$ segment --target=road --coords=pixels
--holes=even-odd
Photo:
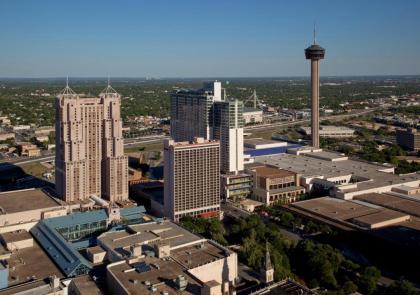
[[[292,126],[304,123],[310,123],[311,119],[306,119],[304,120],[299,120],[288,122],[278,122],[269,124],[257,125],[250,126],[244,127],[245,131],[265,129],[271,129],[275,128],[280,127]],[[380,108],[378,106],[377,108],[373,108],[366,110],[362,110],[351,113],[321,117],[321,121],[326,120],[334,121],[356,116],[361,116],[375,111]]]
[[[6,159],[0,160],[0,164],[3,163],[14,164],[12,165],[20,166],[32,163],[50,161],[52,160],[56,157],[53,155],[44,155],[44,156],[29,158],[16,158]],[[167,138],[170,138],[167,136],[162,135],[158,136],[150,136],[146,137],[136,138],[125,139],[125,141],[124,146],[131,146],[140,144],[149,143],[160,142]]]
[[[283,127],[296,125],[304,123],[309,123],[310,119],[305,120],[300,120],[289,122],[279,122],[268,124],[250,126],[244,127],[245,131],[248,131],[264,129],[273,129],[279,127]],[[45,155],[45,156],[30,158],[31,159],[26,158],[22,159],[20,158],[4,159],[0,160],[0,163],[7,163],[14,164],[18,166],[38,162],[49,161],[54,159],[54,155]],[[160,142],[165,139],[170,137],[169,136],[159,135],[150,136],[135,138],[130,138],[125,140],[124,146],[131,146],[144,143],[149,143]],[[321,120],[341,120],[349,117],[360,116],[376,111],[379,107],[366,110],[362,110],[351,113],[322,117]]]

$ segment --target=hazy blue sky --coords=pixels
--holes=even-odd
[[[317,23],[317,42],[326,48],[326,58],[322,63],[321,71],[322,75],[420,74],[420,0],[315,0],[309,1],[251,0],[117,0],[113,1],[99,0],[62,1],[58,0],[0,0],[0,77],[24,77],[87,76],[140,77],[149,76],[174,77],[282,76],[306,75],[309,70],[303,51],[311,42],[313,22]]]

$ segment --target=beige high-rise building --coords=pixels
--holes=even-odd
[[[175,142],[172,140],[165,140],[164,145],[164,207],[165,215],[176,221],[185,216],[213,217],[219,216],[220,206],[220,148],[219,141],[211,141],[200,138],[196,138],[191,142]]]
[[[81,97],[67,86],[56,99],[56,152],[55,167],[56,190],[58,194],[64,201],[69,202],[87,199],[91,196],[98,196],[112,202],[126,200],[128,196],[128,161],[124,153],[122,130],[122,122],[120,112],[121,96],[109,85],[98,97]]]

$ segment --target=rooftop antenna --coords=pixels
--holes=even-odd
[[[61,94],[64,95],[76,95],[76,94],[69,86],[69,78],[67,74],[66,79],[66,87],[62,90]]]
[[[108,73],[108,86],[110,86],[110,75]]]
[[[316,42],[316,22],[314,22],[313,35],[313,43],[315,46]]]

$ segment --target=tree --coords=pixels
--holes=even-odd
[[[409,282],[405,280],[399,279],[401,280],[396,281],[387,288],[385,290],[382,295],[419,295],[420,293],[415,291],[413,285]]]
[[[342,288],[344,292],[344,294],[351,294],[357,291],[357,289],[358,289],[356,284],[352,281],[347,281],[343,284]]]
[[[378,281],[381,276],[381,273],[376,267],[372,266],[368,266],[370,267],[366,267],[362,270],[358,284],[359,288],[363,294],[368,294],[366,295],[372,294],[376,290]]]

